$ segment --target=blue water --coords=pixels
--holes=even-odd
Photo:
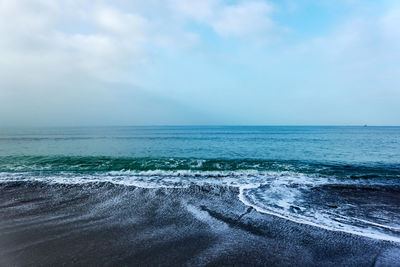
[[[339,162],[364,163],[371,162],[378,163],[400,163],[400,127],[105,127],[103,128],[58,128],[16,129],[0,129],[0,156],[21,155],[44,155],[95,156],[130,157],[156,157],[207,158],[289,160],[300,160],[330,162],[335,161]]]
[[[16,182],[75,183],[89,183],[108,182],[140,187],[184,187],[194,184],[207,184],[240,188],[239,199],[246,205],[251,206],[260,212],[328,229],[399,242],[400,236],[400,127],[270,127],[124,127],[0,129],[0,183]]]

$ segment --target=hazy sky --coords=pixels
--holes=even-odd
[[[120,0],[108,1],[70,0],[0,0],[0,126],[103,125],[173,125],[185,124],[316,125],[400,125],[400,1],[354,0],[249,0]]]

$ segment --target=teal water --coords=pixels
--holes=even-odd
[[[0,156],[22,155],[37,156],[94,156],[154,158],[167,157],[192,158],[255,159],[278,160],[289,160],[331,162],[366,163],[393,163],[398,164],[400,160],[400,127],[106,127],[102,128],[48,128],[26,129],[0,129]]]
[[[108,182],[140,187],[186,187],[192,184],[239,187],[239,200],[259,211],[295,221],[329,229],[400,242],[400,127],[272,127],[121,127],[0,129],[0,183],[16,182],[73,183],[91,183]]]

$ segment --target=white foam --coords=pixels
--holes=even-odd
[[[302,217],[295,217],[288,213],[281,213],[276,211],[268,210],[250,202],[245,196],[245,190],[255,188],[257,188],[253,186],[243,186],[239,188],[239,200],[247,206],[251,207],[257,211],[261,213],[271,215],[297,223],[301,224],[308,225],[332,231],[343,232],[370,238],[375,239],[388,241],[400,243],[400,237],[391,236],[383,233],[375,232],[363,232],[361,228],[359,230],[352,228],[339,228],[334,226],[326,225],[328,224],[317,223]],[[323,223],[325,218],[320,218]]]
[[[172,171],[158,170],[150,171],[114,171],[105,173],[81,174],[63,172],[58,174],[48,175],[42,175],[26,173],[10,173],[4,172],[0,173],[0,181],[4,182],[23,181],[34,181],[55,184],[82,184],[108,182],[115,184],[145,188],[186,188],[193,184],[204,185],[230,186],[239,188],[239,200],[245,205],[253,208],[258,212],[282,218],[294,222],[333,231],[339,231],[371,238],[396,242],[400,242],[400,237],[390,235],[374,229],[358,227],[335,221],[327,215],[317,212],[312,214],[300,206],[293,203],[302,200],[298,190],[329,183],[339,182],[333,179],[315,177],[307,175],[289,172],[264,172],[253,170],[227,171],[206,171],[184,170]],[[249,191],[262,187],[267,185],[269,189],[262,204],[253,199],[249,199]],[[399,231],[399,227],[393,227],[357,218],[334,214],[335,218],[352,219],[376,227],[393,231]],[[298,206],[304,215],[294,213],[290,210],[292,206]],[[276,198],[271,198],[269,194],[275,194]],[[201,213],[196,215],[205,215]]]
[[[340,217],[344,219],[348,220],[348,219],[362,222],[367,224],[394,231],[399,231],[400,233],[400,227],[394,227],[381,224],[376,223],[371,221],[358,218],[350,216],[344,216],[340,214],[331,212],[330,212],[327,214],[331,214],[337,217]]]

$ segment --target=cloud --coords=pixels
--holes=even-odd
[[[171,0],[173,8],[177,14],[182,15],[187,19],[209,27],[220,36],[225,37],[235,37],[239,38],[250,37],[253,39],[267,39],[276,33],[278,27],[270,17],[274,9],[272,5],[265,1],[239,1],[235,3],[230,3],[229,1],[215,0],[196,1],[176,0]]]
[[[8,67],[5,72],[11,71],[15,74],[24,77],[28,73],[37,73],[37,77],[42,77],[44,82],[50,78],[39,74],[47,69],[52,69],[52,73],[59,69],[59,74],[64,75],[65,71],[80,72],[85,72],[87,75],[101,77],[111,69],[121,65],[126,58],[126,54],[134,54],[139,50],[138,41],[144,38],[142,33],[136,26],[134,38],[127,34],[118,36],[109,31],[112,25],[101,24],[101,19],[106,17],[102,14],[97,14],[94,9],[85,11],[86,17],[80,19],[83,26],[97,28],[89,33],[82,33],[80,27],[67,31],[62,28],[63,23],[70,21],[79,16],[80,9],[67,9],[65,13],[59,11],[65,7],[61,4],[48,4],[52,1],[37,1],[35,6],[33,1],[6,1],[2,2],[0,25],[3,25],[0,31],[1,36],[0,47],[3,59],[8,60]],[[118,23],[132,25],[132,16],[119,14]]]
[[[67,69],[76,72],[85,73],[90,76],[109,81],[115,80],[134,81],[132,69],[152,60],[151,55],[153,49],[162,49],[181,48],[197,43],[197,34],[186,31],[183,27],[170,25],[165,21],[149,21],[144,14],[131,11],[125,11],[122,7],[93,1],[49,1],[43,0],[27,1],[1,0],[0,5],[0,51],[3,62],[0,66],[4,71],[3,76],[16,74],[18,69],[31,72],[39,72],[44,69],[60,69],[60,74]]]
[[[176,15],[180,16],[184,16],[185,18],[204,23],[208,20],[212,19],[218,12],[218,10],[222,8],[224,4],[222,0],[207,0],[199,1],[177,0],[171,0],[170,3],[171,7],[175,12]]]
[[[297,91],[298,102],[307,103],[308,108],[314,106],[322,110],[330,108],[331,118],[335,118],[336,123],[348,120],[348,124],[362,123],[362,120],[368,121],[372,124],[380,124],[399,125],[399,120],[395,114],[400,112],[398,101],[400,97],[400,58],[400,35],[398,30],[400,26],[399,4],[392,4],[380,10],[372,9],[359,9],[337,22],[329,29],[315,37],[298,42],[293,46],[285,46],[286,55],[281,57],[281,61],[287,65],[290,70],[290,76]],[[328,116],[328,111],[320,114]]]
[[[182,50],[198,45],[201,41],[202,35],[189,27],[191,22],[204,24],[222,36],[246,37],[260,35],[268,31],[274,25],[269,16],[272,9],[268,3],[257,1],[240,1],[234,4],[221,0],[187,1],[179,0],[163,1],[155,0],[144,3],[140,1],[124,1],[117,3],[99,1],[1,0],[0,5],[0,93],[13,88],[32,88],[27,90],[35,90],[37,85],[42,90],[55,90],[53,84],[69,83],[70,78],[76,75],[91,80],[131,83],[136,86],[141,83],[140,69],[157,59],[156,55],[169,50]]]
[[[344,106],[344,99],[358,98],[362,94],[368,103],[373,104],[377,96],[391,105],[389,100],[400,96],[398,87],[400,74],[400,6],[395,2],[378,10],[368,8],[372,2],[342,0],[338,3],[330,1],[300,1],[293,5],[293,1],[243,0],[157,0],[139,1],[67,0],[63,1],[41,0],[0,0],[0,123],[18,117],[22,122],[40,117],[43,122],[54,122],[59,118],[80,120],[83,116],[101,121],[101,116],[125,124],[149,121],[160,122],[160,118],[167,118],[163,111],[171,109],[171,121],[186,109],[200,110],[186,114],[200,114],[204,110],[230,118],[243,118],[241,123],[254,118],[253,123],[262,122],[265,114],[274,111],[278,122],[280,114],[287,112],[287,117],[301,118],[305,113],[299,103],[306,101],[310,119],[318,109],[331,107],[332,118],[336,116],[335,104]],[[336,14],[338,10],[346,10],[346,14],[327,18],[307,16],[319,11]],[[312,23],[324,22],[313,30],[303,34],[305,28]],[[265,105],[266,99],[279,99],[272,105]],[[283,106],[293,106],[293,113],[283,110]],[[286,32],[285,22],[293,28]],[[192,115],[193,124],[200,120]],[[357,110],[366,109],[359,105]],[[140,120],[132,115],[139,114]],[[297,21],[302,25],[296,28]],[[186,107],[177,109],[171,106]]]
[[[146,31],[149,26],[149,22],[143,17],[138,14],[128,13],[123,12],[113,7],[103,6],[104,7],[97,8],[94,13],[94,20],[100,30],[105,31],[122,37],[135,38],[131,41],[140,42],[146,41],[146,37],[145,35]]]
[[[60,70],[60,76],[66,71],[84,72],[91,76],[108,81],[125,79],[124,82],[135,79],[131,68],[154,60],[152,52],[162,49],[178,49],[192,47],[201,42],[200,34],[190,29],[188,24],[192,22],[204,24],[221,36],[248,37],[264,36],[274,26],[269,16],[272,10],[269,4],[259,1],[240,1],[234,4],[220,0],[188,1],[179,0],[163,1],[149,1],[148,8],[142,3],[134,1],[118,5],[101,1],[94,1],[2,0],[0,4],[0,53],[6,65],[2,63],[3,76],[22,75],[21,68],[33,74],[45,69]],[[152,10],[152,6],[157,6],[159,10],[173,10],[174,16],[165,11],[160,15],[158,11]],[[44,76],[39,74],[30,76]]]
[[[146,100],[147,106],[154,106],[153,112],[146,112],[154,117],[162,111],[168,110],[167,105],[179,105],[167,99],[162,100],[163,96],[154,97],[141,88],[141,69],[152,63],[154,50],[159,51],[189,46],[196,41],[196,36],[178,27],[169,30],[167,23],[154,23],[147,18],[148,14],[136,12],[118,5],[96,1],[0,0],[0,125],[6,122],[18,121],[35,125],[35,118],[42,123],[63,124],[62,122],[57,123],[57,117],[62,121],[68,121],[73,124],[74,119],[78,121],[91,116],[98,122],[100,116],[110,112],[116,120],[125,120],[121,116],[118,105],[112,107],[109,103],[110,99],[115,103],[125,103],[126,97],[131,99],[129,111],[136,113],[145,112],[146,104],[140,103]],[[94,116],[89,107],[95,107],[99,115]],[[131,123],[137,122],[139,118],[131,117]],[[156,105],[152,102],[165,104]]]
[[[396,67],[394,63],[400,60],[400,28],[400,7],[397,3],[393,5],[389,5],[378,12],[378,11],[365,8],[353,13],[337,22],[328,30],[318,36],[306,39],[301,42],[297,42],[294,46],[286,46],[288,54],[294,57],[301,55],[309,57],[309,61],[314,60],[318,60],[330,65],[332,69],[341,69],[352,70],[354,75],[364,75],[366,70],[377,75],[386,69]]]
[[[270,15],[273,9],[272,6],[264,2],[245,2],[231,6],[227,6],[222,9],[220,14],[212,23],[213,29],[219,34],[223,36],[230,36],[241,37],[263,35],[267,33],[275,27],[274,22],[270,19]]]

